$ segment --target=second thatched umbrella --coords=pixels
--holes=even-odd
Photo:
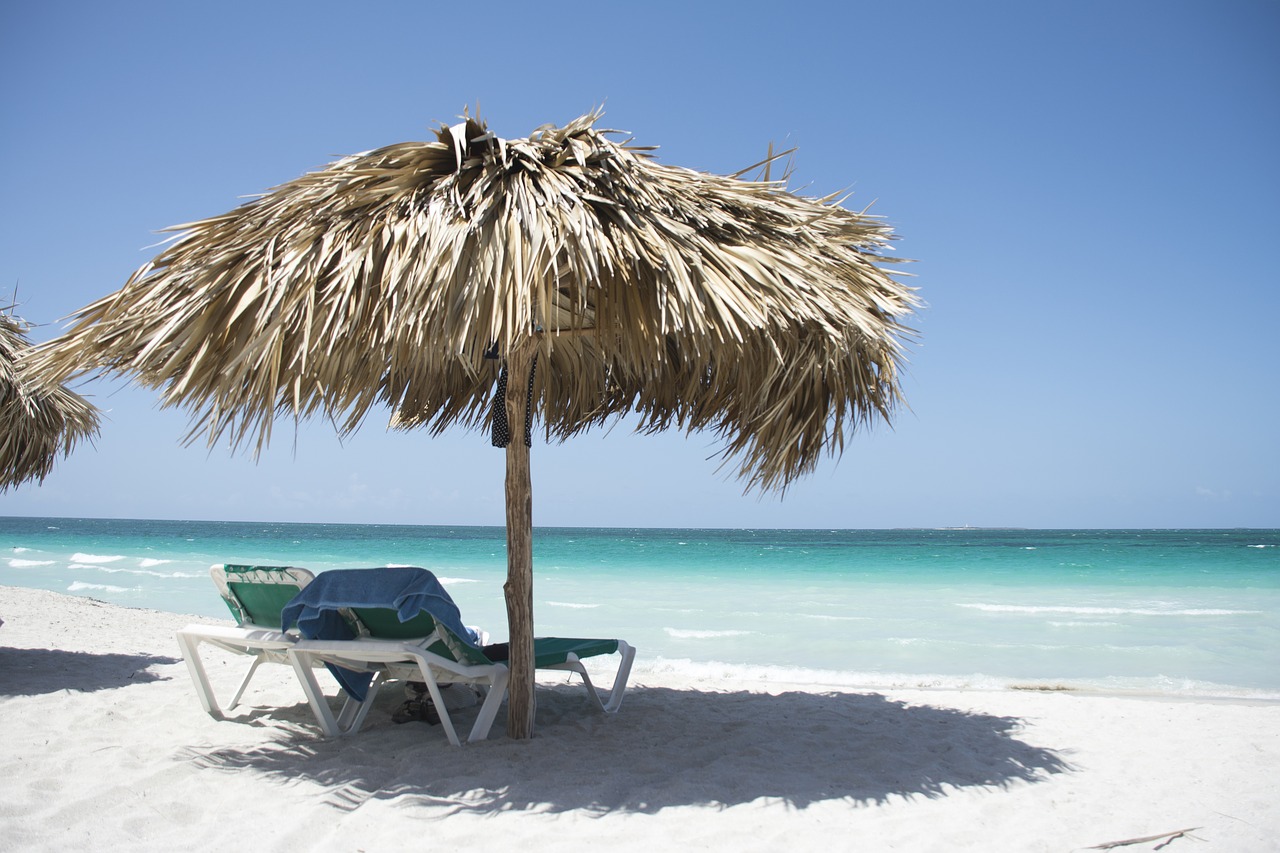
[[[49,473],[58,457],[68,455],[79,441],[90,439],[98,432],[98,411],[82,397],[55,383],[47,381],[26,362],[31,346],[27,338],[28,325],[10,313],[0,311],[0,491],[31,481],[42,482]]]
[[[507,447],[508,614],[511,643],[510,736],[529,737],[533,730],[532,507],[528,450],[519,428],[535,415],[557,441],[630,412],[644,432],[673,427],[719,433],[749,486],[778,490],[842,447],[845,429],[889,416],[898,401],[903,319],[916,306],[913,293],[880,267],[890,231],[876,219],[846,210],[830,199],[798,198],[778,183],[711,175],[656,163],[646,149],[611,140],[592,114],[519,140],[499,140],[475,119],[439,129],[436,141],[399,144],[348,158],[289,182],[224,215],[173,228],[183,233],[116,293],[82,309],[73,328],[45,352],[49,368],[59,376],[99,368],[130,374],[162,393],[163,403],[191,410],[195,436],[263,449],[276,416],[323,414],[348,434],[375,408],[387,406],[397,426],[430,430],[510,424],[518,435]]]

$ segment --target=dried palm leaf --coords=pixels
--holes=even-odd
[[[132,374],[193,414],[193,435],[263,449],[277,415],[328,416],[349,433],[376,407],[388,406],[399,427],[483,427],[488,421],[499,363],[482,357],[494,343],[503,355],[528,346],[539,356],[533,404],[550,437],[562,440],[623,414],[636,413],[641,430],[712,430],[752,487],[783,487],[829,452],[841,452],[846,429],[889,417],[900,400],[899,375],[914,293],[883,268],[890,231],[878,218],[844,209],[833,198],[811,199],[789,194],[781,182],[717,176],[660,164],[642,147],[613,141],[592,113],[561,127],[542,127],[526,140],[499,140],[475,119],[439,129],[436,141],[397,144],[346,159],[289,182],[229,213],[175,228],[178,237],[118,292],[80,311],[75,326],[46,356],[57,376],[99,367]]]
[[[42,482],[51,471],[58,456],[69,455],[77,442],[94,437],[98,429],[97,410],[83,398],[60,385],[43,380],[25,361],[30,345],[27,338],[28,326],[10,313],[0,312],[0,490],[31,481]]]

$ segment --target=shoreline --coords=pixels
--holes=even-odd
[[[712,673],[711,678],[758,685],[785,684],[801,689],[886,692],[907,691],[950,693],[1015,693],[1178,702],[1210,702],[1273,705],[1280,706],[1280,692],[1271,688],[1257,688],[1232,685],[1199,685],[1199,689],[1176,692],[1134,687],[1130,688],[1093,684],[1084,679],[1071,684],[1071,679],[1019,678],[1008,676],[846,672],[832,670],[798,669],[773,666],[658,658],[648,662],[661,677],[671,671],[667,664],[692,671],[687,677],[696,680],[699,673]]]
[[[193,620],[179,614],[128,608],[42,590],[2,587],[0,596],[0,721],[9,735],[0,770],[15,783],[0,810],[0,831],[15,848],[51,851],[82,840],[101,848],[214,850],[252,838],[262,850],[446,848],[580,850],[609,837],[617,850],[647,850],[678,838],[693,849],[813,849],[855,836],[866,849],[1073,850],[1165,833],[1165,837],[1124,849],[1268,850],[1280,834],[1280,703],[1101,696],[1059,691],[909,689],[871,690],[683,676],[637,667],[619,714],[608,717],[586,709],[579,686],[540,679],[537,737],[511,742],[502,733],[503,713],[488,740],[455,750],[436,727],[389,722],[400,691],[388,687],[359,735],[322,740],[289,667],[263,666],[233,719],[215,722],[200,709],[172,633]],[[229,655],[214,667],[218,686],[235,684],[247,660]],[[1167,835],[1189,828],[1202,845]]]
[[[956,674],[859,671],[744,663],[669,657],[637,658],[637,669],[653,675],[696,681],[708,677],[758,685],[784,684],[807,690],[963,692],[1013,692],[1175,701],[1273,704],[1280,705],[1280,688],[1197,682],[1179,691],[1142,687],[1129,687],[1100,684],[1090,680],[1039,676],[1022,677],[989,675],[984,673]],[[110,602],[81,592],[63,592],[42,587],[0,585],[0,598],[10,589],[41,591],[129,611],[161,614],[175,618],[184,624],[195,623],[234,625],[228,618]]]

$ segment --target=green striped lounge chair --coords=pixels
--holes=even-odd
[[[288,650],[317,719],[328,737],[358,732],[381,684],[394,678],[425,683],[448,741],[456,747],[462,744],[439,688],[444,684],[465,683],[482,687],[485,697],[467,738],[468,742],[486,739],[506,693],[509,671],[505,662],[489,660],[480,649],[460,639],[447,627],[425,611],[402,623],[394,609],[352,607],[350,611],[361,636],[353,640],[300,640]],[[624,641],[562,638],[536,638],[534,659],[537,669],[573,671],[580,675],[594,704],[602,712],[615,714],[621,703],[636,650]],[[335,717],[314,675],[315,666],[320,662],[375,675],[359,711],[348,715],[350,725]],[[586,658],[617,653],[621,659],[610,690],[602,691],[595,686],[582,662]]]
[[[307,569],[294,567],[231,565],[218,564],[211,567],[210,574],[219,594],[235,619],[236,626],[193,624],[176,633],[176,638],[202,706],[214,719],[225,719],[225,712],[219,703],[199,648],[206,644],[233,653],[250,657],[252,661],[226,709],[233,710],[239,703],[258,668],[264,663],[292,664],[287,652],[300,639],[296,633],[281,631],[281,609],[304,587],[314,579],[314,574]],[[344,720],[359,710],[357,703],[348,703],[341,716]]]

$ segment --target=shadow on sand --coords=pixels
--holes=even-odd
[[[294,733],[251,748],[190,749],[186,757],[201,767],[237,772],[254,771],[286,782],[306,778],[325,788],[330,805],[350,810],[371,799],[398,799],[406,805],[430,805],[441,814],[515,810],[655,813],[665,808],[686,805],[725,807],[770,797],[796,808],[831,799],[871,805],[896,795],[938,797],[953,789],[1031,783],[1071,770],[1056,751],[1019,741],[1020,720],[891,700],[876,694],[791,692],[778,695],[744,692],[715,693],[661,688],[633,688],[619,714],[610,718],[586,709],[580,687],[538,687],[538,736],[523,743],[505,739],[501,713],[488,741],[453,749],[438,728],[419,723],[395,726],[387,719],[395,699],[372,711],[365,730],[351,738],[324,740]],[[305,707],[278,709],[286,726],[305,712]]]
[[[88,692],[165,679],[169,677],[149,671],[149,667],[180,662],[181,658],[139,654],[97,653],[44,649],[12,648],[0,646],[0,695],[8,696],[49,694],[65,690]]]

